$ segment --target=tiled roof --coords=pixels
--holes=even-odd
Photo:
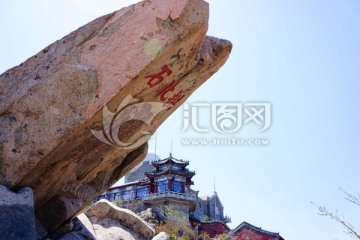
[[[159,170],[159,172],[155,171],[145,172],[146,177],[147,176],[150,175],[157,176],[165,174],[175,174],[179,175],[188,176],[190,175],[191,176],[195,175],[195,173],[194,171],[190,171],[186,169],[187,170],[177,170],[171,169],[167,169],[165,170],[160,172]]]
[[[203,225],[219,224],[223,225],[226,229],[230,231],[229,225],[228,227],[227,224],[221,221],[217,220],[208,221],[204,222],[197,219],[198,218],[190,217],[193,222],[201,223]]]
[[[153,161],[150,163],[153,165],[160,165],[165,164],[169,162],[172,162],[176,164],[183,165],[185,166],[189,164],[189,161],[186,161],[181,159],[177,159],[173,157],[171,153],[170,152],[170,156],[167,158],[161,160]]]
[[[272,237],[276,237],[280,240],[284,240],[285,239],[281,237],[279,233],[276,233],[264,230],[258,227],[252,225],[246,222],[243,222],[233,230],[230,233],[230,235],[233,235],[240,231],[244,229],[248,229],[252,230],[257,233],[267,236]]]

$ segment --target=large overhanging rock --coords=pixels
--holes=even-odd
[[[0,75],[0,184],[16,189],[25,186],[31,187],[34,191],[36,215],[50,232],[66,220],[73,217],[83,208],[143,159],[147,151],[147,141],[156,128],[202,84],[224,64],[231,50],[231,43],[227,41],[205,36],[208,22],[208,4],[201,0],[155,0],[141,2],[95,20],[52,44],[20,65],[11,69]]]

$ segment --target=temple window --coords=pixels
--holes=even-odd
[[[177,181],[174,181],[172,185],[173,190],[172,188],[172,190],[175,192],[182,192],[182,183]]]
[[[115,198],[115,200],[120,200],[121,198],[121,193],[119,192],[120,193],[116,193]]]
[[[158,187],[157,191],[159,192],[163,192],[168,190],[168,181],[166,180],[162,180],[164,181],[159,181],[158,183]]]
[[[141,188],[137,190],[137,198],[142,198],[142,196],[148,194],[149,192],[149,188]]]
[[[123,196],[125,201],[128,201],[134,199],[134,190],[128,190],[124,191],[124,196]]]
[[[114,201],[115,199],[115,194],[110,194],[109,201]]]

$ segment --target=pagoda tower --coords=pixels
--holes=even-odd
[[[190,187],[193,183],[192,178],[196,173],[193,171],[189,171],[187,167],[189,165],[189,161],[180,160],[175,158],[171,155],[167,158],[151,162],[154,169],[145,173],[145,174],[149,181],[150,187],[150,194],[145,195],[142,199],[144,204],[150,206],[154,209],[158,209],[157,215],[162,215],[161,210],[166,206],[170,206],[174,209],[182,211],[189,217],[189,211],[193,211],[196,206],[198,191],[193,191]]]

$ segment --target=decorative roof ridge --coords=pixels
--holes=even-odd
[[[172,161],[172,162],[180,164],[184,164],[188,165],[189,163],[189,161],[188,160],[178,159],[173,157],[171,153],[170,153],[169,157],[162,159],[156,160],[151,162],[152,165],[157,165],[164,164],[168,161]]]
[[[146,170],[145,175],[159,175],[168,173],[177,174],[181,174],[185,175],[188,174],[193,176],[195,175],[195,171],[185,170],[187,171],[181,170],[175,170],[170,168],[168,169],[167,169],[163,171],[159,172],[153,171],[147,171]]]
[[[230,232],[230,234],[233,234],[238,231],[244,228],[248,228],[257,232],[264,235],[275,237],[280,237],[280,239],[283,239],[280,235],[279,233],[267,231],[262,229],[263,228],[257,227],[245,221],[243,222]]]

